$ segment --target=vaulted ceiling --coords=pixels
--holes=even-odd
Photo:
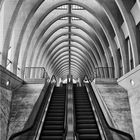
[[[140,48],[138,47],[139,41],[139,32],[137,31],[136,24],[133,14],[132,9],[136,4],[140,4],[134,0],[110,0],[0,0],[1,10],[1,24],[3,27],[0,32],[4,35],[1,38],[1,64],[6,67],[9,60],[10,64],[10,69],[13,73],[17,74],[20,68],[20,76],[26,67],[44,67],[48,73],[49,76],[56,75],[57,77],[66,78],[68,74],[72,74],[76,78],[86,75],[90,77],[98,67],[114,67],[115,77],[117,78],[131,70],[130,65],[133,65],[132,68],[139,64],[139,60]],[[130,61],[128,53],[132,52]],[[128,45],[130,45],[130,51],[128,51]],[[132,64],[128,64],[132,62]]]

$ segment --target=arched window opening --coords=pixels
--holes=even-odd
[[[138,44],[140,44],[140,22],[139,22],[136,27],[136,32],[137,36],[138,40],[137,38]],[[140,47],[138,45],[138,51],[139,61],[139,65],[140,63]]]
[[[123,68],[122,63],[122,59],[120,51],[120,48],[118,48],[117,54],[118,52],[118,57],[120,69],[120,76],[124,75],[123,74]]]
[[[129,37],[126,39],[127,43],[127,50],[126,54],[128,55],[127,58],[128,58],[128,62],[129,70],[132,70],[134,68],[134,64],[133,60],[132,51],[131,45]]]

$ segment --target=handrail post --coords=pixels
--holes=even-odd
[[[73,86],[72,82],[69,82],[67,85],[67,96],[68,100],[67,98],[68,103],[67,108],[67,129],[66,140],[74,140],[74,121],[73,108],[74,110],[73,103]]]

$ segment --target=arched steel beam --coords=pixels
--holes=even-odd
[[[77,54],[77,51],[72,51],[72,55],[70,56],[75,56],[75,60],[76,60],[79,59],[82,63],[83,61],[85,66],[86,64],[87,69],[88,67],[87,71],[91,72],[96,68],[92,69],[92,67],[90,67],[89,63],[87,66],[87,62],[85,56],[80,57],[82,56],[78,54],[79,52]],[[57,59],[54,60],[52,67],[48,67],[51,68],[52,68],[59,62],[59,58],[61,60],[60,58],[62,58],[62,56],[66,56],[68,54],[63,54],[65,55],[58,56]],[[74,53],[74,54],[73,55],[73,53]],[[76,59],[76,58],[77,58],[78,59]]]
[[[86,67],[87,73],[91,73],[94,69],[91,68],[89,64],[88,66],[86,60],[84,57],[79,57],[79,55],[73,55],[75,56],[75,60],[79,61],[78,60],[78,59],[82,62],[84,62],[84,64]],[[56,66],[57,62],[58,64],[60,60],[61,62],[61,59],[66,58],[64,57],[68,55],[64,54],[60,56],[58,56],[57,61],[56,59],[54,63],[53,61],[53,65],[52,68]]]
[[[58,29],[49,34],[42,44],[41,43],[41,47],[39,48],[43,48],[44,45],[47,41],[55,32],[61,28],[62,27],[58,28],[56,28]],[[80,29],[91,37],[94,42],[96,41],[92,38],[92,37],[89,32],[88,32],[83,28],[82,27],[75,24],[72,24],[73,27],[76,27]],[[82,17],[76,15],[72,15],[79,18],[84,21],[85,19]],[[85,21],[90,27],[94,28],[92,24],[91,26],[91,23],[90,23],[86,21]],[[105,55],[106,57],[106,52],[108,54],[107,51],[105,49],[105,47],[103,47],[104,53],[105,51]],[[36,52],[38,52],[37,55],[38,56],[39,56],[41,49],[40,49]],[[111,64],[110,60],[108,63],[109,63],[109,66]],[[36,61],[35,59],[33,64],[33,66]],[[60,17],[64,17],[66,16],[62,16]],[[106,60],[109,60],[109,59],[107,56],[108,59]],[[52,21],[55,22],[55,21],[56,20]],[[31,59],[30,62],[32,62]],[[58,19],[59,19],[59,18],[58,17]],[[65,27],[65,26],[64,25],[64,27]],[[39,41],[39,40],[38,39],[38,41]],[[96,46],[96,48],[97,48],[97,47]]]
[[[110,46],[110,49],[113,51],[111,51],[113,55],[113,59],[115,66],[114,64],[115,68],[115,76],[118,77],[119,75],[119,65],[117,57],[117,56],[116,52],[117,54],[117,49],[116,51],[117,47],[115,42],[109,34],[109,33],[106,27],[102,21],[96,17],[98,19],[99,23],[103,30],[109,42]],[[95,14],[92,10],[92,13],[95,17],[94,13]]]
[[[80,72],[78,73],[82,73],[86,74],[80,66],[75,63],[73,63],[71,64],[72,68],[74,65],[76,69],[77,68],[76,70]],[[69,63],[65,62],[64,61],[63,65],[60,65],[62,66],[57,69],[56,70],[54,74],[56,74],[60,72],[61,70],[62,72],[62,70],[66,65],[67,67]]]
[[[12,34],[16,19],[17,19],[18,13],[22,5],[23,1],[18,1],[18,2],[15,9],[14,10],[10,21],[9,24],[6,34],[5,38],[4,39],[4,44],[2,50],[2,57],[0,58],[1,60],[0,61],[2,66],[5,67],[6,67],[7,63],[8,51],[10,44],[9,46]]]
[[[66,79],[69,72],[68,68],[64,68],[63,71],[61,71],[58,75],[60,76],[56,76],[60,78],[61,76],[62,78],[66,77]],[[76,71],[72,71],[73,77],[74,78],[78,78],[83,76],[81,75]],[[66,75],[66,76],[65,77],[65,75]]]
[[[58,20],[65,17],[69,16],[74,17],[76,17],[80,19],[86,23],[91,27],[94,29],[95,29],[91,23],[89,22],[87,21],[89,20],[85,20],[87,19],[83,17],[75,14],[65,14],[61,15],[54,19],[47,25],[46,26],[44,29],[40,34],[35,44],[34,49],[36,49],[35,45],[36,46],[38,46],[38,44],[41,38],[45,33],[48,28],[54,23]],[[34,52],[32,50],[32,54],[31,57],[29,58],[33,58],[33,56]],[[98,50],[101,50],[97,48],[99,47],[96,47],[97,51],[98,52],[102,52]],[[92,39],[94,42],[95,45],[95,40],[93,40],[93,37]],[[31,59],[30,60],[29,62],[33,62],[32,61]],[[87,34],[87,31],[86,32]]]
[[[83,62],[84,62],[84,66],[85,64],[88,69],[88,71],[93,71],[92,66],[91,68],[90,64],[87,63],[85,56],[82,56],[82,58],[78,55],[80,54],[75,54],[75,58],[76,57],[78,58],[75,60],[79,59]],[[61,57],[59,54],[58,57],[53,61],[53,65],[52,66],[48,66],[45,64],[43,64],[47,67],[49,67],[49,69],[54,68],[52,67],[56,67],[54,66],[59,63],[59,60],[63,59],[64,56],[67,56],[67,54],[62,55],[61,53]],[[76,50],[75,52],[77,53]],[[79,53],[79,52],[78,51],[78,53]],[[82,59],[83,60],[81,60],[81,59]],[[87,64],[88,64],[88,65],[87,66]]]
[[[51,47],[51,50],[50,51],[51,53],[50,54],[48,49],[48,55],[47,55],[47,59],[44,60],[47,62],[49,61],[51,63],[49,59],[51,58],[51,59],[53,59],[52,56],[54,57],[54,55],[56,55],[56,51],[58,53],[58,52],[56,48],[57,48],[57,46],[59,47],[59,51],[60,51],[60,49],[63,49],[63,47],[57,45],[57,46],[56,45]],[[92,49],[89,47],[90,50],[88,50],[88,52],[91,52],[91,56],[94,57],[92,53]],[[99,57],[98,56],[96,56],[96,59],[99,59]],[[69,33],[65,33],[64,35],[69,34]],[[102,66],[105,66],[105,64],[103,65],[101,64],[102,66],[101,66],[102,67]],[[80,50],[82,50],[82,48],[79,48]],[[47,45],[47,47],[50,45]],[[84,49],[86,49],[85,47]],[[76,34],[75,34],[76,35]],[[56,39],[55,40],[56,40]],[[61,41],[60,41],[61,42]],[[90,44],[89,44],[90,45]],[[55,46],[56,46],[56,47]],[[61,48],[60,47],[61,47]],[[95,55],[95,54],[94,54]],[[106,61],[105,61],[106,62]]]
[[[77,72],[80,76],[81,74],[81,73],[79,69],[77,69],[77,66],[73,65],[71,67],[72,72]],[[60,73],[62,73],[65,69],[66,68],[68,68],[68,64],[64,66],[63,65],[63,69],[59,70],[57,70],[59,71],[55,74],[58,75],[59,78]]]
[[[100,66],[101,68],[101,65],[100,64],[96,64],[96,63],[92,61],[92,56],[87,52],[89,51],[85,52],[84,52],[88,57],[86,58],[90,60],[88,61],[92,64],[93,64],[94,67]],[[81,46],[86,46],[84,44],[77,40],[71,39],[71,41],[75,42],[81,45]],[[69,39],[64,39],[66,40],[63,40],[57,43],[55,46],[57,46],[66,41],[69,41]],[[46,56],[48,56],[52,51],[51,49],[49,52],[49,49],[47,54],[46,52]],[[50,60],[49,61],[48,65],[54,61],[54,59]],[[46,62],[47,58],[44,58],[44,60],[42,60],[43,63]],[[74,45],[74,47],[75,47],[75,46]],[[84,48],[85,48],[86,47],[84,47]],[[52,47],[52,49],[53,49],[53,48]],[[79,47],[79,49],[80,49],[80,48]],[[81,51],[82,51],[82,50],[81,49]],[[59,54],[58,53],[58,55],[59,55]],[[57,57],[57,56],[56,55],[56,57]]]
[[[64,61],[65,63],[67,60],[67,63],[69,59],[67,58],[69,57],[65,58],[65,56],[63,60],[63,58],[59,59],[59,61],[55,61],[57,62],[53,65],[52,71],[55,71],[55,67],[56,68],[62,65]],[[82,69],[83,68],[84,69],[87,74],[88,74],[89,70],[87,68],[85,64],[85,67],[83,63],[80,63],[82,62],[78,60],[80,59],[72,59],[71,57],[71,61],[76,63],[80,65]]]
[[[41,63],[40,61],[39,64]],[[64,25],[63,27],[65,27]],[[45,52],[44,50],[43,52]],[[59,29],[59,28],[58,27],[58,29]]]
[[[139,63],[139,60],[138,51],[139,53],[137,41],[136,38],[137,40],[136,33],[136,28],[134,28],[135,26],[134,20],[131,16],[127,11],[123,3],[123,1],[117,0],[115,0],[116,3],[121,13],[125,23],[125,25],[129,35],[131,46],[133,59],[134,65],[135,68]]]
[[[53,58],[57,58],[57,55],[59,55],[59,52],[55,53],[55,55],[53,55],[53,57],[51,57],[51,54],[49,58],[44,58],[44,60],[42,60],[43,63],[46,62],[46,63],[49,63],[47,64],[48,65],[52,64],[52,62],[55,60]],[[87,60],[89,61],[89,63],[91,63],[91,65],[93,65],[95,67],[93,63],[95,62],[90,61],[92,59],[93,56],[91,57],[90,54],[87,54],[87,56],[89,56],[90,58],[87,58]],[[72,45],[74,47],[78,48],[79,50],[81,50],[83,53],[86,53],[82,51],[82,48],[79,47],[77,47],[75,45]],[[55,45],[56,47],[61,44],[59,44],[66,40],[65,40],[60,41],[59,43]],[[47,57],[49,56],[50,52],[52,52],[53,48],[52,48],[52,50],[50,50],[50,52],[49,52],[49,50],[48,50],[48,53],[46,54],[47,55]],[[62,47],[63,50],[63,47],[66,47],[66,46],[64,46]],[[84,45],[80,43],[81,45]],[[51,58],[51,60],[48,59]],[[90,59],[90,58],[92,58]],[[67,39],[68,40],[68,39]],[[73,41],[73,40],[72,40]],[[76,41],[77,42],[77,41]],[[78,42],[79,43],[79,42]],[[86,48],[85,48],[86,49]],[[60,49],[59,49],[60,50]],[[87,51],[88,52],[88,51]],[[88,60],[89,59],[89,60]]]
[[[81,54],[85,60],[87,60],[88,61],[86,63],[91,67],[90,70],[96,68],[92,66],[94,65],[87,59],[86,59],[86,57],[85,56]],[[55,59],[58,59],[58,57],[54,55],[54,59],[53,56],[51,60],[50,59],[51,63],[50,64],[54,62]],[[44,63],[47,62],[45,60],[45,58],[43,62],[42,60],[42,65],[45,65],[43,64],[48,65]],[[62,47],[68,47],[66,46],[68,45],[64,46]],[[77,46],[73,45],[71,45],[75,47]],[[58,56],[60,55],[59,53]],[[79,53],[78,51],[77,53]]]
[[[77,69],[81,72],[79,73],[84,73],[88,75],[92,75],[91,74],[85,73],[84,69],[83,69],[78,65],[77,65],[74,63],[72,63],[71,66],[73,65],[77,66]],[[66,61],[64,65],[63,63],[63,66],[62,65],[59,69],[58,68],[55,72],[59,70],[60,72],[61,70],[66,63],[68,66],[68,64]],[[60,70],[60,68],[61,68],[61,69]],[[72,72],[72,71],[71,70],[71,72]]]
[[[4,0],[0,0],[0,12],[1,10],[1,9],[3,5]]]
[[[60,48],[58,52],[57,52],[53,55],[52,56],[54,57],[50,57],[51,59],[50,60],[46,58],[43,58],[45,59],[41,61],[44,63],[45,61],[47,66],[48,65],[52,64],[52,62],[53,62],[56,57],[57,59],[57,56],[61,54],[60,50],[64,50],[63,49],[64,47],[68,47],[68,45],[64,46],[61,46],[61,49]],[[83,55],[84,53],[80,47],[78,47],[74,45],[71,46],[78,48],[81,52],[83,52]],[[91,63],[91,66],[92,64],[89,60],[89,65]],[[51,51],[50,50],[50,52],[51,52]],[[81,53],[81,55],[82,55],[82,54]],[[87,55],[88,57],[88,54]],[[49,62],[49,63],[48,64],[48,62]]]
[[[80,3],[76,3],[78,2],[74,3],[73,4],[76,4],[83,7],[88,11],[91,13],[92,13],[92,9],[91,9],[87,6]],[[62,4],[63,5],[68,3],[66,3]],[[60,5],[58,6],[62,6],[61,5],[59,2]],[[44,15],[47,16],[47,15],[48,14]],[[71,2],[70,3],[72,4]],[[55,6],[55,8],[56,8],[56,7]],[[87,8],[88,8],[88,9],[87,10]],[[45,18],[45,17],[44,16],[44,18]],[[26,54],[26,53],[25,52],[25,54]]]
[[[72,59],[71,62],[76,64],[77,66],[78,64],[78,69],[79,67],[82,71],[82,73],[86,73],[88,76],[88,73],[86,69],[81,63],[78,59],[78,61],[74,59]],[[54,74],[57,69],[55,68],[60,68],[66,63],[68,63],[68,59],[66,60],[62,60],[58,65],[60,66],[53,67],[56,69],[52,71],[54,71]]]
[[[52,52],[52,54],[50,53],[48,53],[47,58],[47,60],[45,58],[45,61],[50,60],[49,59],[49,58],[53,59],[52,58],[51,56],[55,56],[53,55],[55,54],[57,50],[55,46],[52,48],[51,46],[51,50],[54,50],[49,52]],[[61,38],[61,36],[69,34],[70,33],[64,33],[60,35],[59,36],[59,37],[57,35],[57,38],[53,39],[52,43],[53,42],[54,42],[58,39],[59,39],[60,36]],[[89,52],[91,52],[91,56],[92,54],[92,50],[93,52],[92,47],[88,48],[90,49]],[[80,35],[75,33],[71,33],[74,35],[78,35],[80,37]],[[106,65],[106,61],[105,60],[103,66],[106,66],[105,63]],[[99,59],[98,56],[97,54],[97,59]],[[51,45],[47,45],[47,47],[49,46]],[[59,49],[60,51],[60,47],[59,45]],[[82,38],[84,39],[82,36],[81,37]],[[88,42],[87,39],[86,42]],[[93,44],[88,44],[91,45]],[[103,59],[102,62],[103,64]],[[55,47],[55,48],[54,49],[54,47]],[[63,49],[63,48],[62,47],[62,49]],[[94,51],[95,51],[95,50],[94,49]],[[102,58],[102,57],[101,56],[101,58]],[[104,59],[105,59],[105,58],[104,57]]]
[[[123,70],[123,74],[124,74],[129,71],[128,70],[127,60],[125,59],[127,59],[126,54],[125,48],[125,44],[124,40],[125,40],[124,34],[122,34],[120,30],[118,25],[117,24],[115,20],[116,20],[115,17],[110,10],[106,5],[105,2],[104,2],[101,0],[96,1],[103,6],[101,7],[103,7],[105,12],[109,19],[111,23],[113,28],[118,41],[121,53],[122,60]]]
[[[17,72],[17,67],[19,55],[21,47],[21,45],[23,40],[24,34],[29,23],[29,22],[32,18],[38,9],[45,0],[38,0],[34,6],[29,13],[23,25],[18,39],[17,44],[14,48],[13,53],[13,58],[12,62],[13,60],[12,70],[11,70],[15,75]]]
[[[63,75],[65,71],[66,72],[67,69],[67,73],[66,73],[68,76],[68,65],[66,66],[64,66],[62,70],[57,73],[56,72],[57,77],[61,77],[62,73]],[[79,70],[74,68],[73,66],[72,68],[73,72],[75,72],[75,75],[81,75]]]
[[[73,59],[72,58],[71,62],[77,64],[75,65],[79,65],[82,69],[83,72],[88,74],[86,71],[85,67],[82,65],[80,61],[77,61]],[[56,66],[56,68],[60,68],[58,67],[61,66],[65,63],[67,62],[68,63],[69,62],[67,58],[66,60],[62,60],[58,65],[60,66]],[[54,72],[55,74],[55,70],[53,70]]]

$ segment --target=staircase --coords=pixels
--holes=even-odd
[[[85,87],[78,87],[74,86],[74,94],[75,110],[76,126],[76,132],[78,135],[78,139],[81,140],[101,140],[101,138],[97,124],[95,119],[95,115],[94,115],[90,101],[88,97],[88,94]]]
[[[45,119],[42,129],[41,134],[39,140],[63,140],[64,132],[64,125],[65,109],[65,93],[66,95],[65,89],[66,91],[65,86],[63,87],[55,87],[53,92],[49,107],[48,108],[48,109]]]

